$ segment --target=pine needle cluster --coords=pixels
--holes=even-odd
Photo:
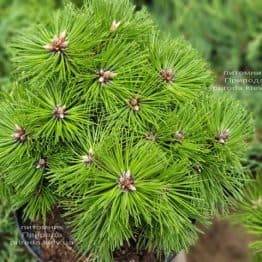
[[[211,94],[208,87],[212,84],[213,76],[208,66],[188,43],[182,40],[162,39],[146,10],[134,12],[134,7],[126,0],[87,0],[83,8],[78,9],[71,5],[56,13],[52,22],[35,25],[16,38],[13,49],[15,72],[18,82],[12,93],[1,102],[0,135],[0,150],[1,178],[12,199],[13,208],[23,207],[25,217],[31,219],[44,219],[53,206],[58,204],[64,207],[67,222],[71,226],[80,251],[93,253],[99,261],[111,261],[114,252],[124,244],[134,241],[139,249],[153,250],[161,254],[188,248],[196,240],[198,231],[194,221],[206,223],[213,214],[227,210],[232,198],[241,198],[245,177],[241,164],[252,129],[250,117],[240,104],[228,97]]]

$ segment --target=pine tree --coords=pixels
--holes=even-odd
[[[15,38],[12,51],[17,83],[11,95],[5,97],[1,103],[0,136],[0,149],[1,179],[12,200],[12,209],[24,207],[24,217],[32,220],[45,218],[55,204],[63,205],[66,220],[71,226],[80,251],[93,253],[98,261],[111,261],[114,251],[119,249],[124,243],[134,239],[138,249],[153,250],[159,254],[186,249],[196,240],[198,231],[195,221],[207,223],[211,216],[221,211],[226,212],[233,199],[241,199],[245,176],[241,161],[245,154],[249,138],[252,133],[252,122],[249,115],[241,105],[230,97],[214,95],[209,88],[213,80],[213,75],[208,66],[188,43],[180,39],[161,38],[160,33],[145,10],[136,12],[128,0],[88,0],[80,10],[70,5],[55,14],[51,22],[34,25]]]

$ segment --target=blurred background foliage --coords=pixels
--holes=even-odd
[[[5,82],[9,80],[8,79],[11,67],[9,57],[9,50],[8,46],[12,37],[16,35],[18,32],[32,23],[38,22],[48,18],[50,11],[54,9],[56,5],[55,1],[49,0],[29,0],[25,1],[17,0],[9,1],[11,0],[0,0],[0,64],[0,76],[1,82]]]
[[[262,0],[256,0],[134,0],[138,10],[144,6],[150,11],[161,30],[161,35],[170,35],[174,37],[184,37],[207,59],[217,76],[217,86],[222,86],[221,91],[230,92],[244,103],[254,115],[256,126],[256,135],[249,153],[247,165],[255,176],[262,175],[262,92],[261,88],[262,76]],[[2,96],[4,92],[10,92],[12,85],[10,79],[14,82],[11,75],[12,70],[9,47],[13,37],[31,24],[52,19],[52,12],[70,0],[0,0],[0,90]],[[14,224],[10,222],[8,205],[5,200],[0,200],[0,237],[6,236],[10,239],[17,240],[17,234]],[[21,255],[21,247],[8,245],[0,240],[0,256],[13,259],[8,261],[27,261]],[[233,76],[234,81],[228,82],[225,75],[226,71],[255,72],[259,74],[241,74],[242,81]],[[81,6],[83,0],[72,0],[76,5]],[[252,86],[246,89],[247,83]]]
[[[31,262],[36,261],[29,255],[28,255],[20,241],[19,233],[14,221],[14,219],[9,218],[12,214],[12,210],[11,210],[7,200],[1,198],[0,203],[0,261],[7,262]]]
[[[262,66],[261,62],[262,56],[262,0],[200,0],[196,1],[188,0],[135,0],[140,5],[147,4],[161,28],[163,34],[170,34],[175,37],[179,37],[183,36],[211,63],[216,71],[220,73],[227,70],[253,70],[262,71]]]

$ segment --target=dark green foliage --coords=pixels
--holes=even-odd
[[[209,87],[213,80],[213,76],[208,66],[191,47],[188,43],[182,40],[161,39],[157,30],[145,10],[134,13],[134,7],[125,0],[88,0],[81,10],[69,5],[54,16],[48,24],[44,22],[25,31],[15,39],[13,52],[18,82],[10,96],[5,96],[1,104],[0,137],[0,159],[4,184],[12,198],[12,208],[24,207],[24,216],[33,220],[45,217],[58,202],[66,211],[66,220],[72,226],[74,236],[82,252],[92,253],[98,261],[111,261],[113,253],[125,243],[135,239],[137,247],[155,251],[161,254],[188,248],[196,239],[198,230],[193,221],[208,223],[210,216],[219,211],[226,212],[232,198],[240,198],[245,177],[241,162],[247,148],[247,142],[252,132],[250,116],[238,103],[229,97],[210,94]]]

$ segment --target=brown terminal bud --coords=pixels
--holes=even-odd
[[[138,97],[133,97],[135,98],[130,99],[128,102],[129,107],[134,111],[137,112],[140,110],[140,101]]]
[[[122,190],[126,192],[135,191],[136,191],[136,189],[133,177],[132,176],[130,170],[123,172],[119,179],[119,185]]]
[[[106,84],[114,79],[117,75],[117,73],[107,70],[105,70],[101,69],[98,74],[99,77],[98,82],[103,85]]]
[[[20,125],[15,125],[15,129],[13,134],[12,135],[13,139],[18,142],[23,143],[26,139],[27,136],[26,133],[25,129],[19,126]]]
[[[51,42],[51,43],[45,45],[44,48],[48,51],[57,53],[58,52],[64,52],[65,50],[68,46],[68,41],[66,39],[66,31],[63,31],[59,36],[55,36]]]
[[[38,162],[36,166],[37,169],[46,170],[44,169],[48,168],[48,163],[46,159],[45,158],[41,158]]]
[[[220,132],[219,133],[216,137],[216,140],[219,142],[217,143],[224,144],[228,141],[230,134],[229,129],[224,129],[226,130],[223,130]]]
[[[86,155],[82,156],[82,161],[86,166],[91,165],[94,161],[94,153],[92,149],[90,149]]]
[[[172,69],[163,69],[160,71],[160,75],[163,80],[167,83],[172,83],[174,81],[175,77],[174,73]]]
[[[193,167],[193,168],[199,175],[202,171],[202,169],[200,165],[199,164],[195,164]]]
[[[115,32],[119,27],[121,23],[121,21],[119,21],[113,20],[113,21],[110,28],[110,32]]]
[[[67,114],[66,107],[64,106],[57,105],[53,111],[53,114],[54,118],[59,119],[57,120],[64,119]]]
[[[176,139],[180,142],[182,142],[184,140],[185,136],[185,135],[184,131],[180,130],[178,131],[176,131],[174,135],[175,136],[175,140]]]

